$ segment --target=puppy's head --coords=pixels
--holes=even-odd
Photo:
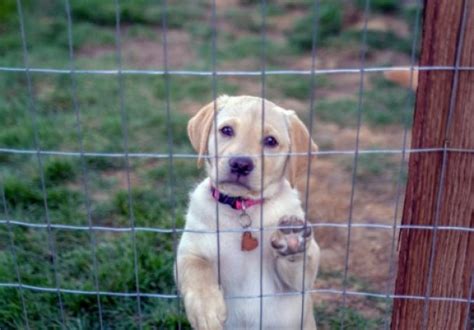
[[[188,135],[193,146],[199,155],[198,166],[205,162],[207,172],[214,186],[224,193],[234,196],[242,196],[250,198],[260,198],[261,188],[264,197],[268,197],[277,191],[282,181],[287,178],[294,187],[298,175],[306,175],[308,160],[307,154],[309,146],[312,152],[317,151],[317,146],[310,138],[305,126],[293,111],[283,109],[271,102],[257,97],[245,96],[232,97],[222,96],[215,101],[203,107],[188,123]],[[262,104],[265,108],[262,134]],[[289,156],[288,153],[298,153],[302,155]],[[264,156],[262,161],[261,155],[263,150]]]

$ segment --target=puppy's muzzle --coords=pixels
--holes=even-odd
[[[248,157],[233,157],[229,159],[229,164],[231,173],[234,174],[241,176],[246,176],[251,173],[254,168],[254,165],[252,159]]]

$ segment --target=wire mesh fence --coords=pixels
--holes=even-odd
[[[329,104],[325,117],[318,117],[318,109],[329,95],[319,95],[323,78],[355,75],[355,98],[350,105],[353,123],[350,139],[339,146],[321,144],[321,151],[284,154],[299,157],[319,156],[314,165],[309,162],[300,193],[309,221],[306,225],[315,229],[316,240],[323,240],[326,234],[330,243],[323,244],[321,272],[312,290],[275,293],[280,296],[313,294],[319,305],[336,304],[336,310],[322,312],[315,303],[317,324],[331,313],[338,316],[325,325],[342,328],[389,327],[393,300],[448,301],[472,307],[472,297],[449,297],[425,295],[399,295],[394,292],[397,256],[396,247],[399,230],[474,232],[474,227],[433,225],[402,225],[400,219],[405,187],[407,157],[414,153],[474,153],[473,149],[445,147],[411,148],[409,143],[414,94],[410,89],[400,89],[397,143],[375,142],[384,146],[376,146],[366,139],[364,111],[381,81],[371,82],[366,76],[387,72],[409,72],[412,87],[415,71],[473,71],[473,66],[417,66],[423,9],[421,1],[414,1],[408,32],[409,46],[402,65],[381,65],[374,60],[371,14],[379,9],[376,1],[358,1],[359,31],[356,36],[355,60],[343,67],[322,67],[318,60],[329,41],[323,39],[325,1],[301,2],[311,19],[305,29],[309,35],[304,66],[286,68],[274,63],[276,50],[267,24],[279,7],[267,1],[245,3],[255,18],[251,51],[255,59],[249,66],[235,60],[246,56],[247,48],[241,55],[223,54],[218,36],[228,33],[220,15],[227,2],[187,4],[193,12],[200,5],[204,13],[198,26],[207,24],[204,55],[209,62],[197,69],[179,68],[174,58],[185,55],[170,54],[170,43],[177,37],[176,2],[159,1],[152,39],[159,33],[160,66],[153,62],[151,68],[130,68],[124,55],[125,35],[136,24],[145,24],[149,18],[136,15],[130,4],[116,0],[107,4],[108,16],[94,16],[98,23],[106,25],[104,40],[111,39],[106,61],[88,66],[83,59],[101,51],[76,46],[75,28],[85,29],[86,34],[94,33],[87,24],[75,24],[95,10],[67,0],[57,2],[54,13],[64,19],[49,31],[63,30],[64,60],[56,66],[55,54],[42,54],[36,40],[34,4],[19,0],[14,3],[19,53],[1,62],[0,76],[4,76],[6,125],[0,148],[2,174],[0,188],[4,214],[0,221],[1,250],[0,293],[5,306],[0,326],[35,328],[40,324],[53,324],[58,327],[132,327],[188,327],[178,290],[174,284],[172,267],[180,235],[187,231],[198,234],[216,234],[218,248],[222,234],[236,230],[219,229],[219,209],[216,201],[217,231],[184,230],[184,216],[188,192],[202,175],[193,168],[198,155],[188,149],[184,129],[188,116],[175,113],[176,94],[189,83],[191,92],[212,100],[234,88],[228,82],[249,84],[244,90],[264,99],[274,96],[269,90],[279,85],[278,78],[301,82],[305,100],[303,104],[310,134],[318,144],[320,121],[330,120],[345,104]],[[321,201],[314,197],[312,184],[318,162],[339,157],[346,168],[344,196],[348,199],[340,211],[346,215],[313,212],[313,208],[337,199]],[[363,236],[365,241],[383,231],[385,263],[371,266],[384,269],[368,279],[380,282],[374,288],[350,273],[354,251],[372,247],[353,238]],[[358,186],[367,186],[380,179],[390,165],[392,191],[386,208],[377,214],[384,219],[356,210],[365,201],[357,198]],[[376,323],[359,323],[353,313],[363,302],[351,298],[372,300],[379,317]],[[261,329],[264,298],[262,273],[260,269],[260,295],[225,296],[226,300],[259,298]],[[278,229],[263,226],[264,213],[262,207],[258,227],[250,229],[261,237]],[[233,69],[219,63],[220,56],[233,58],[235,67],[254,66],[258,69]],[[335,238],[339,240],[340,258],[329,261]],[[149,180],[159,181],[150,194],[140,189]],[[63,95],[52,95],[47,89],[53,79],[59,79],[55,86]],[[60,105],[48,114],[48,98]],[[19,178],[28,177],[35,189],[28,189]],[[363,180],[364,170],[376,177],[373,182]],[[15,93],[21,93],[24,98],[12,107]],[[150,84],[159,96],[151,98],[147,91]],[[160,101],[159,118],[154,111],[156,98]],[[389,163],[382,158],[364,158],[374,156],[397,158]],[[259,158],[283,156],[265,154],[262,148]],[[292,4],[281,2],[283,9],[291,10]],[[262,126],[265,118],[265,104],[262,100]],[[193,102],[181,105],[198,110]],[[147,1],[137,7],[146,12]],[[196,80],[208,86],[192,86]],[[368,250],[356,257],[376,253]],[[27,132],[17,129],[27,123]],[[328,186],[339,184],[342,179],[337,179]],[[66,107],[69,111],[68,117],[62,117]],[[56,306],[47,312],[44,305]],[[262,186],[266,170],[262,167]],[[100,94],[99,103],[92,92]],[[130,315],[125,322],[122,313]],[[186,10],[185,18],[193,19]],[[331,175],[327,167],[323,175]],[[322,276],[324,285],[317,285]],[[139,48],[144,42],[131,46]]]

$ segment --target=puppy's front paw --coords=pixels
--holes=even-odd
[[[219,289],[215,288],[210,288],[204,291],[188,292],[184,297],[185,308],[188,319],[194,329],[203,330],[208,330],[223,329],[224,323],[226,319],[226,308],[223,295]]]
[[[271,239],[271,244],[278,254],[282,256],[292,256],[304,252],[304,251],[310,243],[312,234],[312,228],[308,226],[304,227],[305,221],[294,216],[283,216],[280,220],[278,225],[279,229],[272,234]]]

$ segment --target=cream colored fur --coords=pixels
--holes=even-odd
[[[303,329],[316,329],[310,293],[301,296],[303,277],[303,253],[299,251],[286,255],[272,246],[272,241],[290,246],[287,236],[279,229],[264,230],[270,227],[277,227],[283,217],[292,216],[301,219],[305,217],[298,193],[292,186],[298,175],[306,175],[307,156],[287,157],[288,152],[307,152],[309,146],[313,152],[318,148],[309,138],[307,129],[294,112],[283,109],[264,99],[265,113],[264,135],[276,137],[278,144],[277,148],[264,148],[265,156],[263,163],[260,156],[262,148],[261,137],[262,99],[248,96],[233,97],[222,96],[199,111],[189,122],[188,131],[191,143],[200,155],[199,163],[205,163],[208,176],[191,194],[186,220],[186,231],[179,242],[176,266],[178,287],[183,297],[187,316],[193,327],[199,329],[256,329],[260,327],[260,293],[264,296],[262,300],[262,328],[267,329],[300,329],[302,305],[304,313]],[[262,181],[264,203],[246,209],[252,220],[253,236],[259,240],[258,248],[251,251],[241,251],[241,228],[238,218],[242,211],[236,210],[224,204],[217,204],[210,194],[211,184],[225,194],[256,199],[260,198]],[[306,250],[305,290],[311,289],[317,273],[319,262],[319,248],[311,234],[301,247]],[[245,155],[252,158],[255,168],[242,184],[228,180],[229,175],[228,156]],[[219,131],[225,125],[234,127],[235,136],[230,138],[222,135]],[[238,299],[226,299],[234,296],[247,297]],[[263,234],[259,230],[261,220],[263,225]],[[216,171],[216,151],[219,157]],[[194,233],[189,231],[203,231],[209,233]],[[217,235],[217,224],[221,232]],[[260,274],[262,279],[262,288],[260,284]],[[262,165],[264,176],[262,180]]]

